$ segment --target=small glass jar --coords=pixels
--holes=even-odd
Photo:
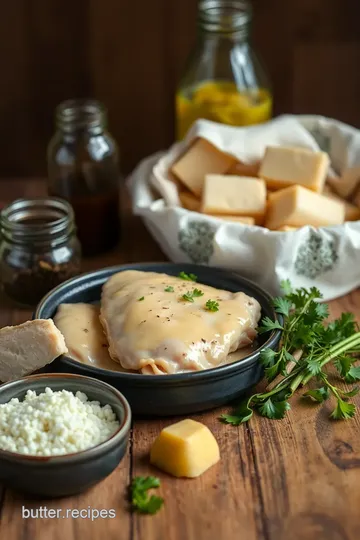
[[[4,291],[8,296],[19,303],[32,306],[36,305],[43,296],[53,288],[62,282],[80,273],[81,247],[76,235],[73,208],[64,200],[53,198],[43,199],[18,199],[3,209],[0,215],[0,276]]]
[[[198,6],[198,31],[197,44],[189,59],[185,74],[176,93],[176,112],[177,138],[182,139],[194,121],[201,118],[220,123],[236,126],[245,126],[268,121],[272,114],[272,93],[267,75],[249,41],[251,15],[251,8],[247,0],[201,0]]]
[[[88,256],[96,255],[111,249],[118,243],[120,234],[120,183],[118,161],[118,149],[115,141],[106,129],[106,110],[102,104],[94,100],[74,100],[63,101],[56,109],[56,132],[48,145],[48,190],[50,195],[67,199],[74,208],[78,236],[82,246],[83,255]]]

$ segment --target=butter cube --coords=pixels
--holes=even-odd
[[[212,173],[217,174],[223,174],[230,168],[236,159],[224,153],[219,150],[205,139],[199,138],[189,148],[173,165],[170,171],[178,179],[192,192],[197,196],[201,195],[206,174]]]
[[[323,194],[324,195],[343,204],[344,204],[345,214],[345,221],[356,221],[360,219],[360,210],[357,206],[352,204],[346,200],[340,197],[334,193],[332,191],[329,187],[325,185],[324,189]]]
[[[265,180],[268,188],[273,189],[281,189],[293,185],[298,184],[317,192],[321,192],[323,188],[329,165],[329,158],[327,154],[323,152],[314,152],[306,149],[298,148],[274,147],[267,147],[265,153],[259,172],[259,177]]]
[[[249,177],[214,175],[210,174],[205,176],[205,182],[202,200],[202,212],[212,214],[254,217],[256,223],[262,223],[266,208],[266,188],[264,180]]]
[[[301,186],[295,185],[279,191],[271,196],[268,202],[268,212],[266,222],[266,226],[270,229],[278,229],[284,225],[296,227],[301,227],[307,225],[311,225],[317,227],[340,224],[344,222],[345,212],[344,204],[331,199],[326,196],[316,193]]]
[[[220,454],[218,444],[215,438],[207,426],[191,419],[186,419],[164,428],[153,444],[150,454],[150,462],[157,467],[174,476],[191,478],[199,476],[220,460]]]

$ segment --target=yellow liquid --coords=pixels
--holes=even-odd
[[[202,84],[193,90],[190,97],[185,96],[183,91],[179,92],[176,97],[177,137],[179,141],[184,137],[194,121],[201,118],[233,126],[245,126],[257,124],[268,121],[271,117],[272,113],[272,96],[268,90],[262,89],[240,92],[237,89],[235,83],[229,82],[207,82]]]

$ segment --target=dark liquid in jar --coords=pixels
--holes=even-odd
[[[80,241],[82,248],[82,252],[84,256],[93,256],[107,251],[115,247],[119,241],[120,237],[120,212],[119,210],[120,198],[119,188],[101,193],[88,194],[72,196],[68,199],[74,210],[77,229],[77,235]],[[62,196],[56,193],[50,194],[56,196]]]

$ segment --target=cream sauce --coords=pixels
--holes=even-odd
[[[58,309],[54,319],[55,324],[64,336],[68,351],[67,356],[79,362],[104,369],[116,371],[125,371],[118,362],[111,359],[108,350],[108,343],[99,319],[100,307],[94,305],[83,303],[75,304],[61,304]]]
[[[158,374],[203,370],[215,367],[225,362],[229,354],[244,346],[251,344],[256,336],[256,328],[260,315],[260,306],[257,301],[241,292],[233,293],[164,274],[134,271],[125,271],[112,276],[103,287],[100,319],[103,325],[108,339],[110,356],[126,369]],[[205,306],[208,300],[218,302],[219,310],[212,312],[208,311]],[[183,299],[183,295],[189,292],[192,296],[192,302]],[[194,296],[195,289],[201,290],[201,296]]]

